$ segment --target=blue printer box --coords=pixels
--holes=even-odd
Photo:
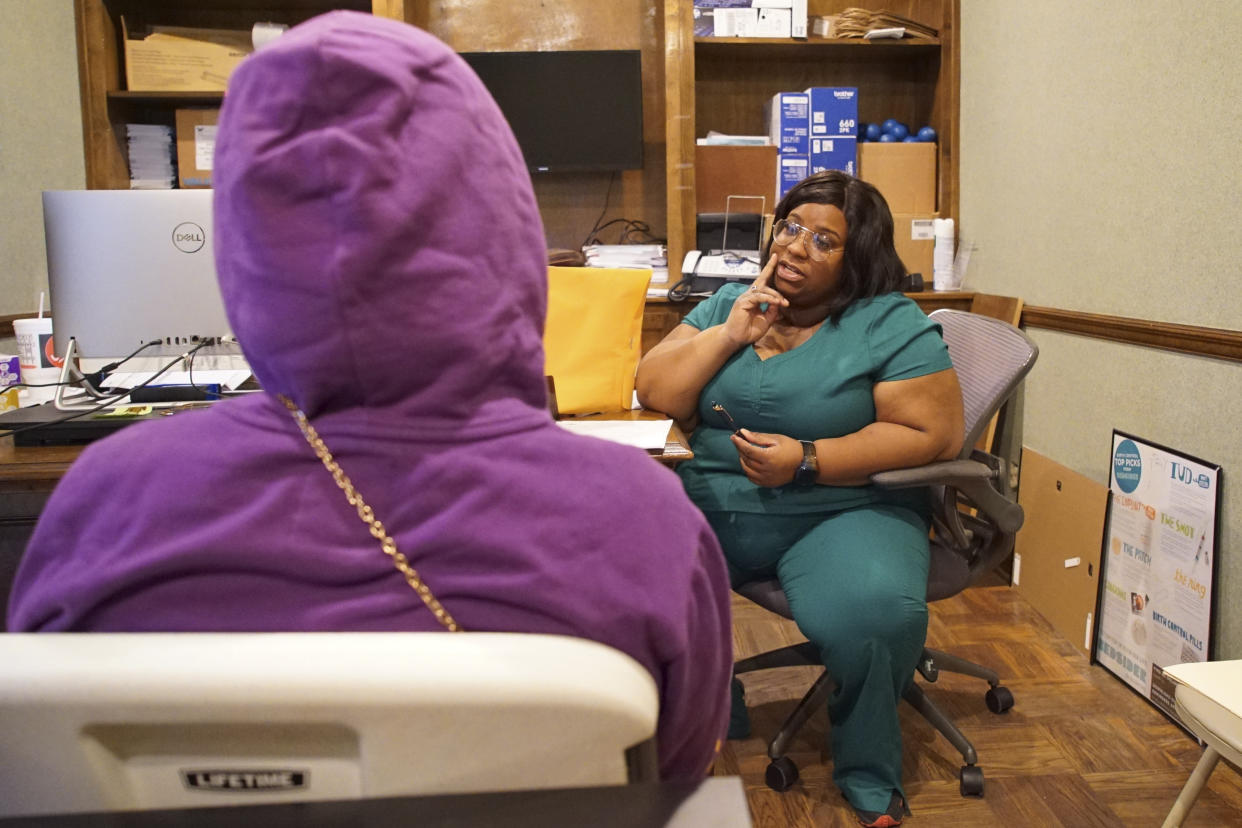
[[[786,195],[791,188],[804,179],[810,174],[810,160],[808,154],[798,153],[781,153],[777,157],[777,197],[778,201]]]
[[[858,119],[858,89],[853,87],[812,87],[805,90],[809,96],[810,134],[812,138],[819,136],[838,136],[857,137]]]
[[[810,174],[826,170],[841,170],[851,175],[856,175],[857,147],[857,139],[852,137],[831,137],[827,138],[811,137],[811,151],[809,155]]]
[[[804,154],[809,152],[809,95],[804,92],[779,92],[766,102],[764,116],[768,136],[780,153],[797,153]]]

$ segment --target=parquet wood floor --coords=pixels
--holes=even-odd
[[[1042,828],[1046,826],[1122,826],[1136,828],[1159,827],[1202,752],[1197,742],[1102,667],[1096,666],[1060,635],[1014,590],[1006,586],[983,586],[930,606],[929,644],[995,668],[1015,696],[1015,708],[1002,715],[991,714],[984,703],[985,681],[944,673],[927,690],[974,743],[986,779],[983,799],[962,798],[958,791],[959,755],[939,733],[905,704],[900,708],[905,742],[904,775],[913,815],[903,823],[911,828],[1006,826]],[[751,738],[727,742],[715,773],[742,777],[756,828],[789,828],[857,825],[851,810],[832,783],[826,747],[827,714],[820,710],[794,741],[788,756],[799,766],[800,779],[788,792],[778,793],[765,786],[766,744],[816,676],[811,668],[786,668],[743,675],[753,725]],[[734,596],[734,654],[739,658],[803,640],[794,625]],[[1242,775],[1222,760],[1191,813],[1186,826],[1242,826]]]

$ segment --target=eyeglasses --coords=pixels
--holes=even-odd
[[[824,234],[815,232],[790,220],[782,219],[775,223],[773,229],[773,239],[775,243],[784,246],[788,246],[804,233],[808,235],[810,242],[805,246],[811,258],[821,261],[826,259],[834,253],[837,248],[831,238]]]

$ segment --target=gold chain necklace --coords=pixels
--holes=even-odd
[[[277,398],[289,410],[302,433],[318,458],[344,493],[349,504],[355,508],[361,520],[366,523],[372,536],[381,542],[382,551],[392,559],[394,565],[441,624],[450,631],[457,632],[462,630],[455,620],[434,595],[405,557],[397,548],[395,542],[386,532],[381,521],[376,518],[372,509],[364,500],[332,455],[324,442],[306,416],[289,398],[282,394]]]

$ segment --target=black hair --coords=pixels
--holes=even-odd
[[[831,205],[841,210],[845,218],[847,233],[843,254],[843,262],[837,291],[830,302],[829,315],[835,324],[848,306],[857,300],[900,290],[907,272],[894,247],[894,225],[891,212],[884,198],[873,185],[841,171],[826,170],[811,175],[794,186],[777,205],[774,215],[774,223],[785,218],[798,206],[809,203]],[[770,236],[764,245],[763,260],[769,259],[772,240]]]

